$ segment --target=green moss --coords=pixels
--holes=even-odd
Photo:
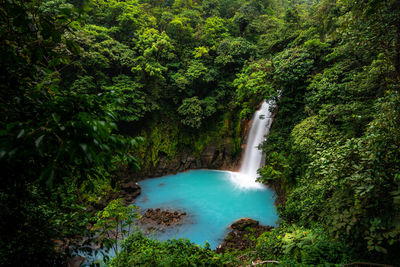
[[[146,142],[139,147],[138,156],[142,161],[142,168],[147,168],[152,166],[156,166],[162,156],[166,156],[167,158],[172,159],[176,157],[178,152],[179,142],[178,136],[179,132],[177,127],[172,127],[171,125],[167,125],[158,125],[154,127],[149,130],[143,132],[140,134],[146,138]]]
[[[206,132],[206,133],[199,135],[201,136],[197,139],[195,139],[194,146],[194,154],[197,156],[199,156],[204,150],[213,138],[214,137],[214,133],[210,133]]]
[[[178,129],[170,127],[166,125],[162,125],[164,126],[157,127],[152,131],[150,136],[152,145],[151,148],[151,161],[154,167],[157,164],[160,158],[159,154],[162,153],[171,159],[175,157],[177,152],[178,145],[178,141],[177,137],[178,133]]]
[[[232,156],[240,154],[242,141],[241,130],[241,125],[238,114],[231,111],[223,114],[220,121],[212,124],[213,126],[201,128],[197,131],[193,131],[184,127],[179,127],[177,123],[152,123],[147,129],[142,131],[140,135],[147,140],[139,148],[135,155],[140,159],[142,170],[156,166],[159,162],[161,158],[166,158],[171,160],[178,157],[181,152],[189,153],[199,159],[204,150],[211,145],[216,147],[220,150],[223,150],[227,139],[229,138],[232,148]]]
[[[234,128],[234,135],[232,139],[233,153],[234,155],[238,155],[241,151],[241,147],[243,139],[241,135],[242,133],[242,125],[241,121],[237,116],[236,120],[236,124]]]

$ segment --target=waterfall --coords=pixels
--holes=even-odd
[[[261,167],[263,163],[263,158],[262,151],[257,148],[264,140],[265,142],[265,137],[269,132],[270,127],[272,122],[271,113],[269,110],[270,105],[264,101],[261,107],[254,115],[252,120],[253,120],[249,133],[243,161],[241,166],[240,173],[257,179],[257,169]]]
[[[243,159],[239,173],[232,173],[231,178],[239,187],[244,188],[251,188],[255,189],[260,188],[264,188],[262,184],[255,181],[258,177],[257,171],[264,163],[265,158],[263,156],[262,151],[257,148],[265,140],[265,136],[268,135],[272,122],[271,113],[269,110],[271,103],[264,101],[261,106],[261,107],[254,115],[252,119],[252,124],[247,139],[247,143]]]

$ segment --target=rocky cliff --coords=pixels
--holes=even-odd
[[[146,178],[164,176],[164,175],[173,174],[191,169],[216,169],[235,170],[239,163],[240,157],[240,153],[234,153],[233,146],[231,139],[227,137],[222,145],[211,143],[203,149],[200,155],[193,155],[193,151],[186,150],[181,152],[174,158],[170,159],[166,156],[160,156],[160,158],[156,164],[142,167],[139,171],[131,170],[129,173],[134,181],[138,181]]]

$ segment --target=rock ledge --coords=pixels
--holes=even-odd
[[[269,231],[274,227],[260,225],[259,222],[250,218],[241,218],[229,226],[231,230],[220,245],[216,249],[216,253],[223,253],[226,251],[237,249],[238,250],[243,250],[247,248],[255,246],[256,242],[256,238],[257,238],[264,232]]]
[[[180,225],[182,224],[187,214],[186,212],[182,212],[170,210],[161,210],[160,208],[154,209],[148,208],[139,220],[139,224],[142,228],[146,229],[146,232],[157,231],[162,231],[169,227]]]

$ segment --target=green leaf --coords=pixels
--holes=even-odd
[[[35,144],[36,148],[40,148],[39,147],[45,135],[42,135],[35,140]]]
[[[17,139],[21,138],[24,134],[26,132],[24,131],[26,130],[22,129],[17,136]]]
[[[80,146],[85,153],[87,152],[87,144],[80,144]]]

